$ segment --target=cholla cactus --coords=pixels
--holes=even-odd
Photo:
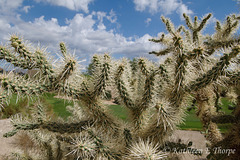
[[[151,41],[166,45],[166,49],[158,52],[150,52],[150,54],[154,54],[158,56],[165,55],[169,53],[173,54],[172,59],[174,59],[173,64],[169,64],[175,66],[174,75],[174,84],[171,92],[173,96],[169,96],[173,105],[180,106],[184,97],[188,94],[193,95],[198,109],[197,114],[202,122],[203,126],[206,131],[206,138],[211,142],[212,146],[219,142],[224,141],[222,136],[217,127],[216,123],[213,122],[213,119],[219,116],[214,107],[214,90],[216,86],[222,86],[226,87],[235,86],[239,86],[239,57],[238,55],[240,51],[239,40],[234,34],[239,25],[238,19],[240,18],[234,15],[228,16],[225,23],[221,24],[218,20],[216,23],[216,33],[211,36],[205,36],[200,33],[211,16],[211,14],[209,14],[199,22],[197,17],[194,18],[194,22],[191,22],[190,18],[185,14],[183,15],[187,23],[186,24],[189,29],[185,29],[185,26],[180,26],[176,31],[169,19],[161,18],[166,25],[169,35],[165,36],[164,33],[159,40],[153,39]],[[218,61],[215,54],[219,54],[219,50],[222,55]],[[229,79],[233,81],[231,83]]]
[[[230,80],[234,81],[231,85],[239,85],[239,72],[228,68],[230,64],[239,65],[239,55],[240,50],[239,39],[234,38],[233,34],[238,25],[238,17],[234,16],[228,17],[226,23],[222,25],[217,21],[216,33],[212,36],[203,36],[201,32],[211,15],[207,15],[200,23],[195,16],[193,24],[188,16],[184,14],[188,30],[183,25],[176,29],[169,19],[162,17],[169,34],[163,34],[160,39],[151,39],[151,41],[164,44],[166,48],[158,52],[149,52],[158,56],[171,54],[163,64],[153,63],[143,58],[136,59],[131,63],[126,59],[116,61],[112,60],[108,54],[93,56],[91,69],[92,74],[91,78],[86,78],[77,72],[79,62],[68,52],[64,43],[60,42],[60,48],[62,55],[62,62],[55,65],[49,62],[45,52],[40,49],[35,50],[28,48],[18,36],[12,36],[10,40],[12,49],[8,47],[0,46],[0,59],[3,59],[17,67],[38,70],[38,77],[28,78],[10,74],[0,76],[1,91],[0,102],[3,106],[12,93],[29,96],[42,94],[44,92],[52,92],[68,96],[76,105],[67,108],[73,115],[66,121],[61,119],[53,120],[44,113],[44,108],[39,101],[34,114],[35,119],[18,116],[13,117],[14,130],[5,134],[5,137],[12,136],[19,132],[26,132],[39,149],[36,153],[36,146],[25,152],[13,155],[19,157],[33,159],[151,159],[164,159],[169,155],[162,151],[165,147],[169,148],[173,147],[179,148],[190,145],[181,145],[171,142],[170,137],[184,118],[184,109],[190,96],[194,96],[198,109],[198,114],[207,132],[206,136],[210,142],[221,141],[222,137],[213,119],[217,115],[211,105],[215,98],[209,93],[213,92],[213,86],[223,82],[230,86]],[[125,123],[115,117],[107,110],[100,100],[105,96],[106,87],[110,87],[117,92],[121,104],[129,110],[129,122]],[[221,49],[225,53],[220,59],[216,59],[213,55]],[[239,115],[238,109],[236,115]]]
[[[157,144],[154,145],[149,139],[146,141],[144,141],[140,139],[139,141],[132,144],[129,150],[129,152],[126,157],[126,159],[132,160],[130,159],[143,160],[156,160],[165,159],[167,156],[167,154],[162,152],[158,150],[159,145]]]

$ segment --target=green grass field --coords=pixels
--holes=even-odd
[[[185,112],[187,113],[187,115],[183,124],[182,124],[178,127],[183,130],[194,130],[201,131],[202,129],[202,125],[199,118],[196,116],[195,111],[196,110],[190,110],[192,111],[187,112],[189,111]],[[232,111],[228,109],[228,105],[232,104],[225,98],[223,98],[221,100],[222,104],[221,105],[222,109],[221,111],[226,113],[224,114],[231,114]],[[224,133],[231,127],[231,124],[218,124],[218,126],[221,132]]]
[[[196,110],[190,110],[192,111],[187,111],[186,114],[185,120],[183,124],[179,125],[179,128],[183,130],[192,130],[201,131],[202,129],[202,125],[199,118],[196,116],[195,111]],[[110,105],[109,108],[113,113],[116,116],[125,121],[129,120],[128,119],[128,113],[127,109],[119,105]],[[228,109],[228,105],[232,104],[226,98],[222,98],[222,106],[221,104],[222,110],[220,110],[224,112],[227,114],[231,114],[232,111]],[[231,124],[218,124],[220,131],[224,133],[231,127]]]
[[[73,106],[73,103],[66,100],[60,99],[54,97],[54,94],[48,93],[46,93],[41,96],[41,98],[45,106],[47,106],[48,110],[52,110],[55,116],[59,116],[65,119],[72,114],[66,110],[66,106],[71,105],[69,106]],[[202,125],[199,119],[195,114],[195,110],[191,110],[186,112],[187,115],[186,115],[184,123],[179,126],[180,129],[185,130],[196,130],[201,131],[202,129]],[[26,99],[20,100],[16,105],[16,95],[13,95],[10,104],[5,110],[5,116],[2,116],[2,118],[6,118],[10,117],[6,115],[11,115],[16,113],[21,112],[25,114],[29,113],[29,110],[24,107],[22,107],[27,105],[27,101]],[[109,110],[113,113],[113,115],[125,121],[128,121],[128,110],[120,105],[110,105],[108,106]],[[228,110],[228,105],[232,104],[225,98],[223,98],[222,101],[222,106],[221,104],[222,110],[220,110],[224,112],[227,114],[231,114],[232,110]],[[227,131],[231,126],[231,124],[218,124],[218,125],[220,129],[223,133]],[[32,100],[29,104],[29,106],[32,106],[34,102]]]
[[[56,115],[54,116],[59,116],[63,118],[66,118],[71,115],[66,109],[66,106],[70,105],[73,106],[73,102],[70,102],[66,100],[55,98],[54,97],[55,95],[51,93],[44,93],[40,98],[42,102],[46,107],[47,105],[47,112],[52,112]],[[8,106],[4,108],[1,116],[0,117],[1,118],[8,118],[12,115],[16,114],[17,113],[21,113],[24,115],[31,113],[31,110],[37,98],[35,97],[31,97],[33,98],[28,101],[28,99],[26,98],[21,99],[17,101],[17,95],[13,95]]]
[[[9,105],[4,108],[1,112],[0,110],[0,118],[5,119],[3,118],[8,118],[13,115],[17,113],[23,113],[21,114],[26,115],[30,113],[30,109],[33,105],[34,102],[32,101],[35,101],[34,98],[31,100],[26,99],[28,98],[23,98],[19,99],[18,100],[17,95],[13,94],[8,104]]]
[[[44,98],[46,103],[51,106],[48,106],[49,109],[49,107],[53,109],[53,110],[57,117],[58,116],[59,116],[65,119],[66,118],[72,114],[66,110],[66,107],[70,105],[71,106],[73,106],[73,102],[69,102],[68,100],[58,99],[60,98],[54,98],[55,95],[50,93],[46,93],[43,95],[43,99]]]

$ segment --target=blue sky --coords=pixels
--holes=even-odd
[[[182,18],[182,13],[186,13],[193,17],[197,16],[201,18],[208,13],[214,13],[204,32],[208,33],[212,33],[216,19],[223,21],[227,15],[234,13],[239,14],[240,7],[235,0],[0,0],[0,40],[4,45],[12,34],[18,34],[31,42],[35,45],[40,43],[43,46],[48,47],[47,51],[54,54],[59,52],[58,46],[59,42],[64,41],[70,49],[70,52],[74,52],[80,60],[85,58],[87,61],[83,65],[87,64],[93,54],[106,52],[110,53],[113,57],[118,58],[125,56],[130,58],[142,56],[152,59],[157,59],[152,55],[148,55],[149,51],[160,49],[162,46],[154,44],[148,41],[149,38],[156,37],[162,32],[166,32],[165,28],[159,17],[163,15],[170,18],[175,25],[185,24]]]

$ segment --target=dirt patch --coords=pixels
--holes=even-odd
[[[7,138],[3,137],[3,133],[4,134],[12,130],[13,129],[11,124],[10,119],[4,119],[0,120],[0,158],[1,160],[3,155],[7,155],[11,153],[12,151],[13,153],[15,149],[12,144],[13,144],[14,140],[14,137]]]
[[[102,100],[102,103],[106,105],[118,105],[112,101],[114,101],[115,100]]]
[[[187,152],[182,151],[182,153],[177,153],[181,158],[183,160],[203,160],[206,156],[206,140],[204,136],[198,131],[189,131],[177,130],[173,136],[174,140],[175,138],[177,142],[178,139],[181,139],[182,142],[187,143],[190,141],[194,142],[193,143],[193,148],[200,150],[204,153],[203,154],[202,156],[194,156],[186,151]],[[4,138],[3,135],[5,133],[12,130],[10,119],[2,119],[4,120],[0,120],[0,160],[2,159],[1,156],[10,154],[10,153],[15,151],[16,150],[13,145],[14,141],[14,137],[8,138]],[[109,101],[108,104],[111,104]]]
[[[206,144],[206,140],[203,134],[200,133],[200,131],[192,131],[178,130],[174,133],[173,138],[174,140],[175,138],[177,142],[178,139],[181,139],[181,143],[182,142],[186,144],[191,141],[192,143],[191,149],[192,148],[197,149],[197,151],[198,152],[200,152],[203,154],[200,156],[195,156],[192,154],[189,153],[192,152],[196,152],[196,151],[192,150],[182,150],[178,152],[176,150],[176,154],[180,156],[182,160],[205,160],[207,155],[208,150],[207,149]]]

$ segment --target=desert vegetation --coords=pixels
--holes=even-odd
[[[120,60],[114,60],[107,54],[93,56],[91,64],[91,76],[86,76],[79,71],[79,62],[67,49],[65,43],[60,43],[61,57],[59,61],[52,63],[53,59],[41,48],[34,48],[24,42],[24,40],[16,35],[11,36],[9,46],[0,46],[0,58],[19,68],[39,71],[33,76],[23,76],[10,73],[0,75],[0,103],[2,107],[6,107],[11,95],[16,94],[18,99],[36,97],[48,92],[67,97],[74,105],[66,107],[71,114],[67,119],[60,118],[53,118],[47,112],[41,99],[35,100],[30,116],[18,114],[12,117],[13,130],[3,135],[7,137],[19,134],[25,138],[26,143],[19,143],[22,152],[12,154],[8,159],[47,159],[51,160],[72,159],[156,159],[172,159],[171,148],[181,149],[186,148],[191,148],[191,143],[186,144],[174,141],[170,138],[179,124],[183,123],[186,108],[191,104],[198,109],[196,113],[202,122],[205,136],[208,141],[209,152],[208,159],[236,159],[240,154],[239,148],[240,132],[239,69],[239,56],[240,48],[239,43],[240,39],[236,34],[239,24],[239,17],[235,15],[228,16],[225,22],[216,21],[215,33],[211,35],[204,35],[202,31],[211,17],[211,13],[200,20],[196,16],[192,21],[190,17],[184,14],[186,25],[175,27],[169,19],[162,17],[162,21],[166,26],[167,34],[162,34],[159,38],[149,39],[154,43],[158,43],[166,46],[160,51],[153,51],[149,53],[158,56],[165,56],[166,60],[161,64],[142,58],[137,58],[133,61],[124,58]],[[128,116],[129,121],[124,121],[114,116],[102,102],[107,93],[107,88],[111,88],[117,96],[120,103],[129,112]],[[222,91],[228,89],[226,96],[235,104],[232,115],[224,115],[218,105]],[[230,132],[223,136],[215,124],[220,123],[233,123]],[[236,149],[234,154],[215,152],[217,147],[224,149]]]

